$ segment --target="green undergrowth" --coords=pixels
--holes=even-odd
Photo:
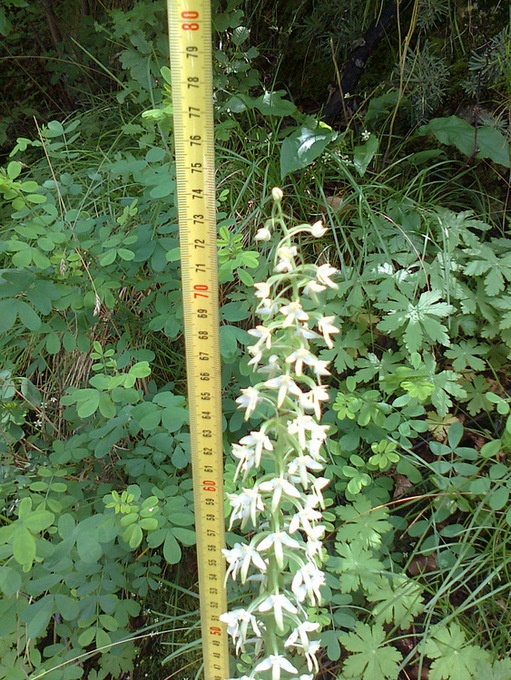
[[[340,271],[337,289],[323,293],[318,304],[324,316],[335,315],[341,330],[320,358],[332,361],[327,474],[327,579],[322,606],[308,615],[321,623],[322,673],[342,680],[421,677],[437,680],[510,680],[510,456],[511,245],[505,213],[505,133],[489,125],[478,129],[479,146],[474,150],[475,129],[460,119],[432,120],[405,139],[385,135],[396,101],[391,95],[374,98],[357,124],[338,132],[298,110],[283,92],[262,88],[242,20],[231,5],[215,22],[228,38],[216,55],[217,164],[222,375],[225,451],[250,429],[234,402],[252,374],[244,349],[254,322],[252,283],[268,279],[272,244],[255,244],[254,234],[269,213],[268,197],[274,185],[283,187],[285,210],[295,222],[323,220],[330,230],[322,239],[301,244],[309,260],[333,263]],[[37,138],[19,138],[0,174],[2,233],[0,241],[0,497],[0,680],[98,680],[201,677],[186,383],[184,371],[179,249],[168,78],[159,44],[152,39],[158,15],[135,11],[114,17],[114,38],[122,47],[123,87],[86,112],[41,126]]]

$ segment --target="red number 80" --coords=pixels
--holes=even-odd
[[[199,19],[199,13],[195,11],[185,11],[180,14],[183,19]],[[194,31],[199,29],[199,23],[182,23],[182,30],[190,30]]]

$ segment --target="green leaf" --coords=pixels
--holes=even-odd
[[[20,175],[22,167],[21,163],[17,161],[12,161],[8,164],[7,169],[7,174],[10,180],[15,180]]]
[[[130,261],[134,259],[135,255],[136,254],[132,251],[124,248],[120,248],[116,251],[120,258],[126,261]]]
[[[497,511],[501,510],[508,504],[510,491],[504,486],[500,486],[491,493],[486,497],[486,501],[493,510]]]
[[[264,115],[288,116],[293,114],[296,110],[296,105],[288,100],[282,98],[287,94],[285,91],[281,90],[282,91],[266,92],[254,101],[253,105]]]
[[[21,588],[23,583],[21,575],[14,567],[4,566],[0,566],[0,590],[8,597],[16,594]]]
[[[377,624],[372,626],[363,623],[357,622],[355,632],[340,634],[339,641],[352,654],[344,661],[343,672],[343,678],[357,678],[357,680],[396,680],[399,670],[399,663],[402,658],[401,653],[393,647],[385,643],[385,632],[382,626]]]
[[[151,372],[151,369],[148,361],[140,361],[133,365],[129,370],[130,375],[136,378],[143,378],[149,376]]]
[[[54,613],[55,607],[54,597],[50,595],[47,595],[28,607],[23,612],[22,618],[26,621],[28,621],[27,633],[29,638],[35,639],[45,633],[52,615]]]
[[[32,564],[36,556],[36,543],[35,539],[29,530],[25,526],[21,526],[17,528],[12,541],[13,554],[16,561],[23,566]]]
[[[78,601],[69,595],[59,594],[54,595],[56,608],[64,620],[69,621],[77,618],[80,613],[80,606]]]
[[[353,160],[355,168],[361,177],[363,176],[369,164],[372,160],[378,148],[378,137],[372,133],[367,142],[354,148],[354,156]]]
[[[196,535],[194,530],[181,527],[175,527],[171,530],[174,535],[183,545],[188,546],[194,545],[196,542]]]
[[[57,333],[51,333],[47,335],[45,344],[47,350],[49,354],[53,355],[57,354],[60,350],[61,346],[60,339]]]
[[[15,322],[17,317],[16,300],[10,299],[6,299],[4,300],[0,300],[0,332],[1,334],[5,333],[11,329]]]
[[[20,520],[24,526],[33,532],[38,533],[43,531],[53,524],[55,517],[53,513],[42,508],[42,504],[31,513]]]
[[[299,128],[285,138],[282,144],[280,157],[281,179],[283,179],[290,173],[296,170],[302,169],[309,165],[321,155],[331,141],[336,139],[338,133],[327,127],[319,126],[313,130],[306,127]]]
[[[176,564],[180,561],[182,553],[181,554],[181,549],[172,531],[168,531],[164,543],[163,550],[163,554],[166,561],[170,564]]]
[[[98,409],[100,401],[101,392],[95,389],[89,388],[79,389],[76,395],[77,403],[77,413],[80,418],[86,418],[95,413]]]
[[[381,507],[373,508],[371,502],[367,498],[362,496],[354,501],[352,505],[346,505],[338,508],[337,513],[340,519],[344,522],[338,531],[336,537],[338,541],[357,541],[364,547],[378,547],[381,543],[381,537],[392,529],[391,523],[387,520],[388,514],[386,510]]]
[[[435,118],[425,125],[420,127],[418,131],[418,135],[425,135],[430,132],[442,143],[456,146],[463,154],[469,157],[475,153],[475,158],[488,158],[508,168],[510,163],[509,144],[504,135],[494,128],[488,126],[475,128],[466,121],[456,116]]]
[[[83,647],[88,647],[91,643],[94,638],[96,631],[96,627],[90,627],[80,634],[78,638],[78,643]]]
[[[387,587],[382,587],[369,596],[370,600],[377,603],[373,609],[373,615],[377,623],[392,623],[402,629],[406,629],[411,626],[415,618],[422,613],[424,609],[422,596],[422,589],[419,584],[403,575],[394,575],[392,578],[392,584]]]
[[[115,417],[117,411],[115,406],[109,394],[102,392],[98,394],[100,394],[98,407],[100,412],[102,416],[108,419]]]
[[[104,267],[109,265],[113,263],[116,259],[117,251],[115,248],[111,248],[101,255],[99,262],[100,266]]]
[[[477,669],[475,676],[475,680],[511,680],[511,658],[498,660],[492,664],[487,660],[481,661]]]
[[[488,653],[479,646],[474,644],[466,644],[465,635],[457,623],[447,625],[440,624],[431,630],[431,635],[424,645],[424,653],[431,659],[435,659],[431,665],[429,673],[430,680],[466,680],[473,677],[479,663],[487,657]]]
[[[362,588],[371,593],[376,591],[381,588],[382,582],[382,575],[385,571],[382,563],[374,557],[372,552],[368,550],[358,543],[354,542],[349,544],[343,543],[336,543],[336,550],[339,556],[338,558],[332,558],[333,564],[332,569],[339,574],[339,579],[342,589],[346,592],[355,591]]]
[[[89,528],[82,527],[78,526],[83,529],[78,533],[76,545],[80,559],[87,563],[97,562],[101,558],[103,551],[101,545],[98,541],[95,532],[91,532]]]
[[[41,325],[41,320],[38,315],[35,311],[30,305],[23,301],[17,300],[16,302],[19,318],[21,322],[27,328],[32,331],[35,331],[39,329]]]

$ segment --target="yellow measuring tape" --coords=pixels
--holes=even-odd
[[[225,567],[221,551],[224,545],[223,461],[221,401],[215,183],[214,168],[214,134],[212,78],[211,16],[210,0],[167,0],[169,24],[179,221],[186,359],[190,423],[202,636],[205,680],[225,680],[229,675],[229,661],[226,629],[218,617],[227,610],[224,581]]]

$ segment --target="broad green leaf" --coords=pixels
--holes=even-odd
[[[115,417],[117,411],[115,406],[109,394],[101,391],[99,401],[99,410],[102,416],[108,419]]]
[[[354,155],[353,162],[356,169],[360,176],[363,176],[369,164],[372,160],[378,148],[378,137],[372,133],[367,142],[354,148]]]
[[[485,660],[481,661],[474,676],[476,680],[511,680],[511,658],[494,661],[492,665],[489,660]]]
[[[168,531],[164,542],[163,553],[165,560],[170,564],[176,564],[180,561],[182,553],[179,544],[171,531]]]
[[[100,266],[104,267],[109,265],[113,263],[116,259],[117,251],[115,248],[111,248],[101,255],[99,262]]]
[[[20,526],[16,530],[12,542],[13,554],[16,561],[23,566],[28,565],[32,565],[36,555],[36,543],[35,539],[29,530],[25,526]]]
[[[21,589],[23,581],[21,576],[16,568],[7,566],[0,566],[0,590],[8,597],[16,594]]]
[[[17,300],[16,303],[19,318],[21,322],[28,330],[35,331],[39,329],[41,325],[41,320],[38,315],[35,311],[30,305],[25,302],[21,300]]]
[[[143,378],[149,376],[151,372],[151,369],[148,361],[140,361],[133,365],[129,370],[129,374],[137,378]]]
[[[99,406],[101,392],[95,389],[84,388],[80,390],[77,395],[77,412],[80,418],[87,418],[96,412]]]
[[[337,133],[330,128],[318,126],[314,129],[303,127],[296,130],[283,140],[280,157],[281,179],[283,179],[290,173],[297,170],[302,169],[309,165],[321,155],[326,148],[328,144],[336,139]]]
[[[0,300],[0,333],[5,333],[11,329],[14,324],[16,320],[17,315],[16,300],[12,299],[7,299],[3,300]]]
[[[394,575],[391,584],[387,587],[383,587],[374,592],[369,598],[372,601],[377,603],[372,611],[377,623],[392,623],[403,629],[407,629],[413,622],[416,617],[421,614],[424,609],[422,595],[422,589],[419,584],[403,575]]]
[[[88,647],[93,640],[96,633],[96,627],[90,627],[80,634],[78,638],[78,643],[83,647]]]
[[[8,164],[7,169],[7,174],[10,180],[16,180],[19,175],[20,175],[22,167],[21,163],[17,161],[12,161]]]
[[[128,249],[122,248],[120,248],[116,251],[120,258],[126,261],[130,261],[134,259],[136,254],[132,251]]]
[[[24,610],[22,616],[23,620],[27,621],[28,623],[27,631],[28,637],[33,639],[38,637],[45,633],[51,617],[55,610],[54,596],[50,595],[45,596]]]
[[[287,93],[284,91],[276,91],[272,92],[266,92],[255,100],[254,103],[255,107],[264,115],[288,116],[293,114],[296,110],[296,105],[288,100],[283,98]]]
[[[91,532],[89,528],[84,527],[83,530],[78,533],[76,543],[79,556],[84,562],[89,563],[96,562],[100,559],[103,552],[101,545],[98,541],[95,533]]]
[[[48,352],[51,355],[57,354],[60,350],[61,346],[60,339],[57,333],[51,333],[47,335],[45,344]]]
[[[172,533],[183,545],[188,546],[194,545],[196,541],[196,535],[194,530],[189,529],[182,527],[177,526],[172,529]]]
[[[53,524],[55,517],[53,513],[46,510],[40,506],[31,513],[20,520],[23,524],[26,527],[36,534],[43,531]]]

